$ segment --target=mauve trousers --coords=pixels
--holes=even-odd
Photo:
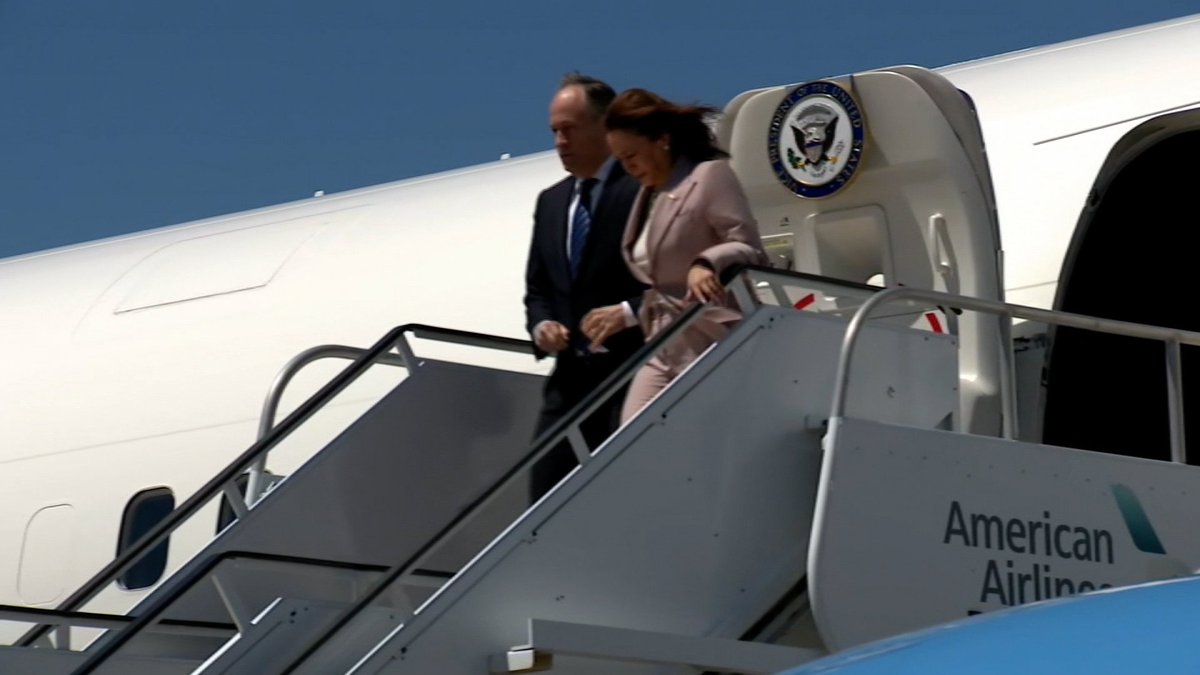
[[[621,411],[621,424],[625,423],[651,401],[716,340],[711,333],[693,326],[686,329],[666,346],[654,357],[639,369],[632,380]],[[722,326],[723,332],[728,330]]]

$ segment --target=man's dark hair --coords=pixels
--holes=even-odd
[[[571,86],[578,86],[582,88],[590,107],[597,117],[603,117],[606,113],[610,104],[616,98],[616,93],[610,85],[598,79],[574,71],[565,75],[560,82],[559,91]]]

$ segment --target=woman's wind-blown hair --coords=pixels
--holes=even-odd
[[[634,88],[623,92],[611,103],[605,119],[605,127],[610,131],[625,131],[653,140],[669,135],[671,159],[685,158],[695,163],[729,157],[728,153],[719,148],[707,119],[720,113],[716,108],[700,105],[680,105],[673,103],[654,93],[644,89]]]

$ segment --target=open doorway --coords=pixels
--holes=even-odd
[[[1200,111],[1159,118],[1132,131],[1148,142],[1132,143],[1128,152],[1113,151],[1081,217],[1060,278],[1055,306],[1058,310],[1200,332],[1200,248],[1192,244],[1200,227],[1200,214],[1193,201],[1199,194]],[[1044,443],[1163,460],[1170,459],[1165,359],[1162,343],[1063,328],[1053,332],[1045,376]],[[1200,464],[1200,348],[1183,347],[1185,422],[1190,463]]]

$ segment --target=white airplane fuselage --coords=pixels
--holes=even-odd
[[[0,390],[4,507],[0,518],[0,604],[54,606],[114,555],[126,503],[140,491],[167,486],[178,503],[254,441],[266,389],[288,358],[321,343],[369,346],[391,327],[404,323],[424,323],[523,339],[524,266],[536,193],[564,176],[556,155],[540,154],[154,230],[0,261],[0,313],[7,328],[0,336],[5,384]],[[939,72],[974,101],[987,148],[1003,249],[1005,294],[1010,302],[1051,308],[1081,210],[1112,147],[1133,127],[1159,115],[1200,106],[1200,85],[1189,68],[1200,59],[1200,16],[942,68]],[[285,410],[313,391],[341,364],[314,366],[290,388]],[[216,526],[215,512],[205,526],[176,534],[207,541]],[[508,366],[543,373],[548,366],[529,359],[512,361]],[[113,604],[127,606],[141,594],[132,590]]]

